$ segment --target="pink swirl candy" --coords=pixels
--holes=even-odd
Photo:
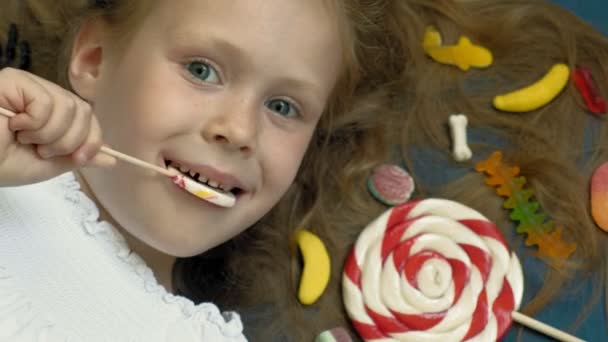
[[[404,203],[387,211],[368,226],[360,235],[346,262],[343,275],[343,298],[347,312],[355,328],[365,341],[495,341],[505,334],[512,322],[511,313],[519,307],[523,293],[523,274],[518,258],[510,249],[495,225],[475,210],[453,201],[433,199]]]

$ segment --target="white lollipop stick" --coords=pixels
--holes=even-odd
[[[16,116],[16,114],[1,107],[0,108],[0,114],[8,117],[12,117]]]
[[[172,177],[176,176],[176,173],[171,171],[152,164],[146,162],[136,158],[117,151],[110,148],[106,146],[102,146],[100,151],[121,160],[129,163],[136,166],[155,171],[168,177]]]
[[[546,324],[518,312],[514,311],[512,315],[513,320],[523,325],[538,331],[556,339],[561,341],[568,342],[585,342],[585,341]]]

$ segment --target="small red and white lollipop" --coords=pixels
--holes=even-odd
[[[407,203],[393,208],[375,220],[362,232],[346,262],[343,277],[343,294],[345,306],[355,328],[366,341],[494,341],[504,336],[512,321],[512,314],[520,305],[523,293],[523,273],[517,256],[510,249],[495,225],[475,210],[453,201],[433,199]]]

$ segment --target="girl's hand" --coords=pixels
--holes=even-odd
[[[0,186],[14,186],[34,183],[46,180],[66,172],[88,165],[107,166],[113,164],[114,159],[98,152],[102,145],[102,135],[99,123],[93,113],[90,105],[74,94],[52,83],[25,71],[10,68],[0,69],[0,107],[18,114],[11,118],[0,115]]]

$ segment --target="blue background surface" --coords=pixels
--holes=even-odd
[[[591,308],[589,306],[592,293],[593,283],[599,284],[600,280],[596,279],[591,281],[583,282],[562,289],[559,298],[554,300],[540,312],[535,315],[536,319],[575,335],[587,341],[608,341],[607,314],[605,310],[605,299],[604,294]],[[418,175],[422,175],[422,181],[428,189],[457,179],[465,175],[471,169],[455,167],[451,160],[446,160],[442,154],[428,150],[420,150],[412,149],[410,155],[415,163],[414,167]],[[586,21],[592,24],[600,31],[608,35],[608,0],[552,0],[572,11]],[[524,258],[520,255],[524,269],[526,286],[523,300],[523,304],[527,303],[535,294],[535,289],[542,287],[545,266],[541,261],[532,257]],[[545,342],[554,340],[515,323],[503,340],[509,342],[517,340],[517,336],[521,333],[521,341]],[[468,138],[473,141],[487,141],[494,138],[480,131],[470,129]],[[592,121],[597,120],[590,116],[588,136],[593,134],[593,128],[597,123]],[[512,245],[514,249],[520,251],[528,247]],[[584,316],[581,323],[581,314],[586,310],[590,310],[588,316]],[[476,159],[483,159],[477,155]],[[602,287],[601,293],[605,293]]]
[[[605,34],[608,34],[608,0],[553,0],[553,2],[557,3],[571,10],[601,31]]]

